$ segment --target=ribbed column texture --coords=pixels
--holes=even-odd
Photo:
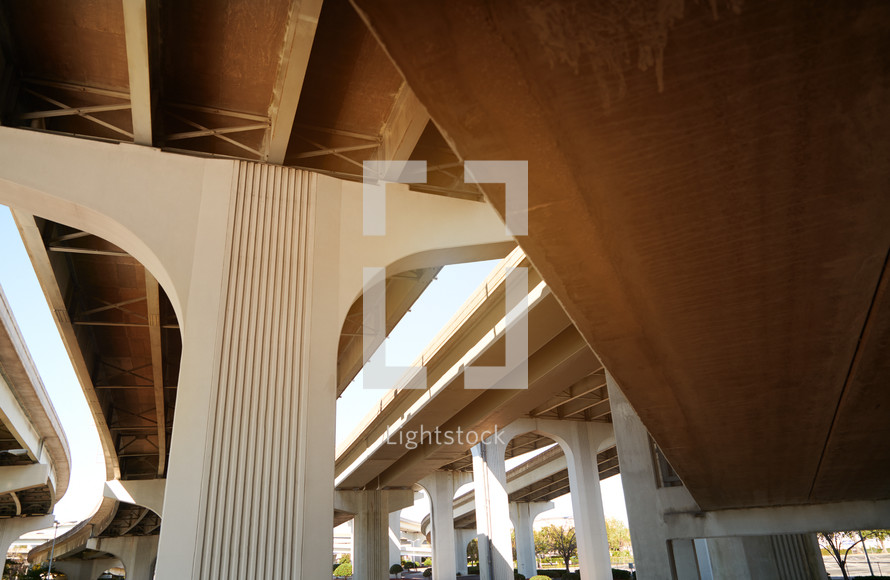
[[[218,386],[212,400],[210,458],[198,545],[201,550],[198,578],[287,578],[300,555],[301,543],[299,517],[304,499],[301,483],[305,460],[297,443],[300,417],[305,415],[305,366],[303,361],[307,347],[310,276],[313,245],[313,203],[316,184],[313,174],[274,166],[239,161],[233,183],[234,193],[230,219],[230,250],[225,292],[220,361],[216,373]]]
[[[784,580],[821,580],[825,573],[820,570],[819,561],[822,555],[818,551],[817,544],[812,534],[784,534],[769,536],[771,541],[780,578]]]

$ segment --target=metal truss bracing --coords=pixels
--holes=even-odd
[[[181,343],[178,323],[168,299],[154,277],[137,261],[119,248],[89,233],[16,212],[15,216],[43,288],[56,313],[56,319],[95,418],[106,453],[115,471],[108,476],[125,480],[164,478],[175,406]],[[157,533],[161,521],[155,514],[121,504],[103,535],[140,535]],[[13,510],[4,503],[0,498],[0,509]]]

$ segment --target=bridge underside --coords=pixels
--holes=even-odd
[[[702,509],[886,498],[890,492],[890,420],[878,404],[890,375],[885,349],[890,341],[890,303],[885,292],[890,234],[886,185],[890,178],[889,7],[883,2],[829,3],[751,1],[731,4],[670,2],[658,12],[642,1],[619,6],[600,2],[496,3],[473,9],[447,3],[355,0],[370,25],[462,159],[529,159],[530,235],[518,241],[616,380]],[[503,194],[490,185],[487,197],[503,214]]]

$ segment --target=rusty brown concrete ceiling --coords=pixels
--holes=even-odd
[[[128,18],[120,0],[37,0],[26,2],[0,0],[0,112],[3,124],[79,136],[148,144],[176,152],[278,162],[354,180],[361,178],[363,160],[407,158],[420,142],[432,168],[430,184],[414,186],[419,190],[480,200],[479,191],[462,183],[462,167],[405,83],[395,66],[347,0],[197,0],[183,3],[172,0],[148,0],[144,13],[148,58],[143,64],[128,59]],[[151,105],[141,113],[131,76],[146,73],[151,88],[142,97]],[[151,135],[141,141],[133,119],[140,115],[147,117]],[[389,151],[388,139],[401,144],[402,130],[410,130],[404,150]],[[287,87],[288,76],[303,74],[303,83]],[[280,145],[272,141],[276,130],[284,135]],[[308,33],[294,32],[309,22]]]
[[[613,375],[703,509],[890,498],[890,411],[886,405],[890,308],[885,292],[890,216],[890,6],[882,2],[748,2],[667,3],[658,11],[655,2],[482,2],[469,4],[353,0],[434,120],[463,159],[528,159],[530,234],[519,242]],[[489,187],[488,198],[503,212],[503,194]]]
[[[48,300],[59,297],[62,303],[53,305],[57,312],[63,309],[67,316],[58,324],[95,419],[108,461],[120,479],[151,479],[165,476],[181,355],[181,339],[175,314],[168,298],[153,278],[147,280],[145,268],[136,260],[112,244],[100,238],[53,222],[16,213],[18,225]]]
[[[355,180],[363,160],[384,157],[384,138],[407,84],[433,119],[409,149],[435,167],[427,190],[452,195],[473,195],[460,181],[460,159],[526,159],[530,168],[530,236],[520,241],[581,332],[616,378],[683,480],[704,508],[789,504],[890,497],[890,449],[880,444],[890,433],[885,397],[890,320],[883,282],[890,237],[886,188],[890,175],[890,35],[890,7],[878,0],[814,4],[805,0],[692,3],[635,0],[623,3],[578,0],[459,3],[354,0],[372,30],[364,28],[346,0],[327,0],[321,8],[294,123],[286,128],[284,162]],[[151,144],[192,154],[266,159],[278,117],[277,95],[295,4],[286,0],[177,3],[159,0],[148,3]],[[0,9],[0,109],[3,124],[124,141],[135,140],[123,14],[114,0],[1,1]],[[485,194],[501,210],[504,194],[489,186]],[[749,485],[752,472],[765,485]]]

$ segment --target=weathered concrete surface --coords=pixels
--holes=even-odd
[[[704,509],[884,498],[890,494],[890,448],[881,443],[890,431],[887,411],[873,405],[890,373],[884,352],[890,336],[890,312],[880,283],[890,242],[890,207],[885,190],[890,177],[890,36],[890,6],[880,1],[822,4],[758,1],[724,3],[533,1],[474,4],[353,0],[448,140],[462,158],[529,160],[529,236],[518,240],[618,383],[697,501]],[[484,187],[489,200],[503,213],[504,203],[496,185]],[[751,477],[762,477],[767,485],[751,485]]]

